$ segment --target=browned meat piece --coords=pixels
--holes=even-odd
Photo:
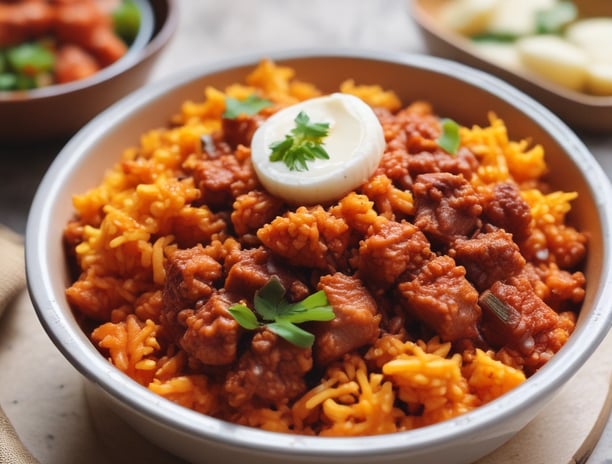
[[[407,158],[407,164],[409,172],[412,178],[416,178],[420,174],[439,172],[447,172],[458,175],[463,175],[466,179],[470,179],[478,166],[478,161],[470,150],[462,148],[456,154],[452,156],[445,152],[438,150],[431,152],[425,151],[411,155]]]
[[[379,221],[373,227],[373,233],[361,242],[359,249],[359,270],[360,276],[369,288],[389,289],[402,274],[407,271],[413,271],[421,267],[423,263],[432,257],[429,242],[423,233],[415,226],[407,222]]]
[[[395,183],[403,188],[407,188],[411,185],[411,181],[407,166],[407,161],[408,155],[406,151],[403,147],[393,149],[390,142],[389,142],[378,166],[372,176],[373,177],[381,175],[385,175]]]
[[[489,233],[480,233],[472,239],[459,238],[453,243],[453,247],[450,252],[457,262],[465,267],[469,281],[480,291],[487,289],[495,282],[504,280],[520,273],[526,261],[522,255],[518,246],[512,239],[512,235],[501,230],[497,230]]]
[[[565,224],[546,223],[535,226],[531,234],[525,241],[520,244],[522,252],[527,261],[544,264],[555,263],[559,268],[571,271],[580,269],[584,264],[583,262],[586,256],[589,237],[588,232],[580,232],[573,227]]]
[[[527,262],[520,274],[515,277],[521,279],[527,279],[536,295],[540,298],[551,308],[558,313],[569,311],[579,312],[580,306],[584,299],[585,293],[585,285],[586,279],[584,273],[579,271],[571,273],[558,267],[555,263],[541,264],[536,267],[533,263]]]
[[[447,256],[441,256],[432,260],[422,267],[415,279],[398,285],[404,309],[409,313],[422,321],[439,335],[443,341],[454,341],[474,338],[478,336],[477,324],[481,315],[481,311],[478,305],[478,293],[465,277],[465,268],[456,265],[453,259]]]
[[[550,224],[543,227],[543,231],[546,238],[549,253],[552,255],[554,261],[560,268],[571,270],[581,265],[586,255],[587,251],[588,235],[575,229],[571,226],[563,224]]]
[[[108,321],[111,317],[112,311],[129,302],[122,291],[123,279],[107,276],[97,276],[92,269],[82,274],[77,281],[67,288],[66,295],[68,301],[72,307],[94,320],[103,321]]]
[[[409,153],[435,150],[437,146],[435,139],[439,130],[439,122],[433,115],[430,105],[422,102],[417,102],[396,114],[387,110],[377,109],[377,115],[384,129],[387,146],[377,169],[373,175],[385,175],[397,185],[406,189],[411,183],[408,168]]]
[[[222,129],[225,139],[230,146],[235,149],[239,145],[250,146],[251,140],[254,133],[264,119],[261,115],[251,115],[241,114],[235,118],[222,118]]]
[[[317,206],[309,208],[303,206],[278,217],[257,231],[257,235],[261,242],[276,255],[285,259],[293,266],[316,268],[328,273],[348,268],[348,257],[347,248],[352,238],[350,229],[346,221],[341,217],[335,216],[318,204]]]
[[[300,348],[288,342],[266,329],[254,335],[250,348],[240,358],[236,367],[228,372],[224,387],[230,406],[239,407],[244,404],[253,401],[269,406],[284,404],[306,391],[305,374],[312,369],[312,350]]]
[[[163,291],[163,310],[160,319],[171,335],[176,338],[182,334],[184,327],[177,317],[182,310],[195,308],[197,302],[202,302],[209,298],[215,290],[214,282],[222,277],[222,266],[214,259],[207,254],[201,244],[184,250],[178,250],[169,257],[165,267],[166,271],[166,279]]]
[[[416,102],[397,114],[379,110],[377,114],[385,131],[387,146],[375,175],[384,174],[393,180],[394,184],[403,188],[409,188],[416,177],[420,174],[439,172],[449,172],[453,174],[462,174],[466,179],[470,179],[477,168],[478,162],[474,155],[469,149],[462,148],[454,155],[450,155],[439,148],[437,140],[441,131],[439,118],[434,114],[430,105],[424,102]]]
[[[224,139],[221,131],[215,131],[209,134],[205,134],[200,137],[200,147],[199,153],[203,155],[207,159],[212,159],[217,158],[223,155],[227,155],[232,153],[231,149]]]
[[[311,294],[308,286],[301,281],[297,275],[284,266],[274,260],[266,249],[260,247],[253,249],[239,250],[231,252],[225,261],[225,267],[227,274],[225,285],[226,291],[251,301],[255,292],[264,286],[273,275],[277,275],[287,292],[286,297],[291,301],[299,301]]]
[[[83,232],[84,228],[83,224],[79,221],[75,220],[71,220],[65,227],[63,236],[66,254],[67,253],[71,258],[77,255],[76,254],[75,249],[77,245],[83,241]]]
[[[111,26],[98,26],[91,31],[87,42],[82,45],[88,49],[97,59],[102,66],[107,66],[115,62],[123,56],[127,51],[127,46],[115,33]]]
[[[405,220],[414,216],[414,204],[412,194],[408,189],[397,188],[386,175],[382,174],[372,177],[361,185],[360,189],[362,194],[366,196],[370,201],[374,203],[377,214],[387,219],[397,221]],[[334,211],[333,207],[330,211]]]
[[[233,206],[234,210],[231,215],[231,220],[235,231],[238,236],[242,236],[246,234],[251,234],[255,235],[259,228],[272,221],[275,217],[281,213],[283,204],[281,200],[271,195],[264,191],[254,190],[238,197]]]
[[[29,39],[39,37],[51,30],[55,17],[54,10],[48,3],[41,1],[27,1],[29,2],[7,3],[0,2],[0,47],[16,45]]]
[[[418,176],[413,186],[413,193],[417,211],[414,224],[421,229],[430,239],[434,239],[442,243],[450,243],[456,238],[462,236],[469,236],[479,225],[479,217],[482,212],[481,198],[474,190],[470,183],[466,181],[463,175],[456,175],[448,173],[431,173]]]
[[[56,6],[56,20],[54,29],[57,37],[62,42],[72,43],[80,46],[93,54],[101,66],[107,66],[121,58],[127,52],[127,46],[114,32],[111,16],[101,9],[96,1],[80,1],[78,2],[62,2]]]
[[[522,275],[515,278],[511,278],[507,283],[497,282],[491,286],[490,290],[481,296],[480,303],[483,309],[481,332],[486,341],[494,347],[514,350],[523,356],[527,372],[531,373],[543,365],[558,349],[569,335],[569,331],[573,330],[573,324],[568,325],[568,319],[562,317],[547,305],[535,292],[528,279]],[[502,309],[495,310],[495,301],[501,302]],[[564,341],[559,343],[560,336]]]
[[[414,153],[422,151],[432,151],[438,148],[436,140],[440,132],[440,127],[439,118],[434,114],[432,106],[428,102],[422,101],[415,101],[407,107],[394,114],[393,113],[379,112],[378,116],[385,130],[386,136],[390,146],[394,148],[401,147],[409,153]]]
[[[54,29],[56,35],[60,41],[78,44],[87,48],[90,41],[90,36],[91,32],[99,27],[112,28],[111,18],[100,9],[95,1],[80,1],[78,2],[61,2],[55,6],[56,15]]]
[[[229,209],[237,197],[259,187],[258,181],[249,158],[241,159],[231,154],[229,155],[222,155],[214,159],[192,158],[189,163],[184,166],[189,174],[194,177],[196,187],[202,191],[201,203],[208,205],[212,209]]]
[[[179,341],[179,345],[189,354],[206,365],[226,365],[232,363],[236,358],[238,341],[242,331],[238,323],[229,312],[228,308],[234,303],[226,293],[218,292],[210,297],[203,306],[202,306],[185,320],[187,329]]]
[[[64,45],[57,50],[54,72],[55,78],[58,83],[66,83],[82,79],[90,76],[96,73],[100,67],[95,58],[81,47],[74,45]]]
[[[499,183],[493,189],[492,198],[484,203],[483,220],[488,222],[499,228],[503,229],[508,233],[512,234],[513,238],[517,243],[521,243],[531,232],[532,217],[530,207],[522,197],[518,188],[514,183]]]
[[[584,301],[586,279],[584,273],[579,271],[571,273],[567,271],[560,269],[555,264],[550,264],[542,274],[542,279],[548,292],[542,297],[546,304],[558,312],[570,310],[578,311],[579,306]]]
[[[315,361],[318,366],[325,366],[331,362],[340,358],[351,351],[374,342],[378,335],[381,316],[377,312],[376,303],[368,291],[361,283],[359,279],[340,273],[323,276],[320,280],[318,288],[325,291],[329,303],[333,308],[336,317],[330,321],[313,324],[313,332],[315,333],[314,354]]]
[[[497,282],[491,286],[490,292],[507,307],[505,320],[497,316],[491,311],[485,311],[483,316],[482,329],[483,335],[488,342],[497,347],[515,343],[544,330],[549,330],[554,327],[558,314],[545,304],[535,293],[532,286],[526,278],[513,279],[512,283]],[[485,298],[481,300],[483,306],[490,307]]]

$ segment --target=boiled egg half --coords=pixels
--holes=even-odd
[[[384,132],[378,119],[371,107],[358,97],[349,94],[336,93],[311,99],[280,110],[265,121],[254,133],[251,144],[251,158],[256,173],[261,183],[268,192],[292,204],[310,204],[325,203],[339,199],[368,180],[378,166],[385,148]],[[296,117],[301,112],[305,113],[312,123],[328,123],[328,132],[321,142],[322,146],[329,155],[329,159],[316,159],[308,162],[306,170],[291,170],[284,161],[270,161],[273,144],[284,139],[296,126]]]

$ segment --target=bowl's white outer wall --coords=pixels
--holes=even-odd
[[[513,139],[529,136],[544,145],[550,167],[561,188],[580,192],[571,219],[591,233],[591,251],[586,271],[588,279],[586,303],[576,330],[565,347],[538,373],[517,389],[474,411],[443,423],[410,432],[352,439],[308,437],[279,434],[233,425],[190,411],[163,399],[137,384],[114,368],[95,349],[76,323],[64,298],[64,291],[68,283],[62,244],[63,228],[72,214],[71,196],[99,184],[105,169],[116,163],[124,148],[138,143],[140,134],[151,128],[163,126],[184,100],[200,98],[206,84],[222,87],[227,83],[240,81],[261,57],[247,56],[204,67],[139,90],[111,107],[82,129],[59,154],[42,181],[31,208],[26,234],[26,262],[29,291],[41,323],[61,352],[96,387],[112,408],[141,433],[155,443],[190,461],[208,463],[245,460],[251,463],[372,463],[413,462],[438,464],[471,462],[487,454],[505,442],[532,419],[593,352],[608,331],[612,322],[610,252],[612,223],[611,190],[608,178],[580,140],[557,118],[531,99],[495,78],[458,64],[431,57],[344,50],[304,50],[270,56],[294,66],[300,79],[319,83],[324,90],[332,91],[345,78],[354,77],[358,83],[378,83],[395,90],[407,102],[419,98],[431,101],[438,114],[455,118],[458,122],[486,124],[486,112],[492,109],[507,122]]]

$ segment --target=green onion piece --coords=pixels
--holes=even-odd
[[[22,75],[32,77],[38,74],[51,71],[53,69],[55,62],[54,54],[47,48],[36,42],[24,43],[11,48],[6,52],[6,56],[8,64],[15,72]]]
[[[441,123],[442,132],[437,141],[438,145],[448,153],[452,155],[456,154],[460,144],[459,126],[453,119],[445,118],[440,121]]]
[[[508,305],[489,290],[486,290],[481,296],[479,301],[482,306],[489,310],[502,322],[507,325],[514,325],[520,318],[520,314],[512,307]]]
[[[17,89],[18,80],[16,75],[12,73],[2,73],[0,76],[0,91],[9,91]]]
[[[136,3],[131,0],[123,0],[112,12],[112,20],[115,33],[125,42],[129,45],[133,42],[137,35],[140,27],[141,17],[140,11]]]
[[[511,43],[516,41],[519,37],[518,35],[513,33],[507,32],[485,32],[469,37],[472,41],[481,43],[483,42],[506,43]]]

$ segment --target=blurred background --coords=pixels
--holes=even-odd
[[[418,51],[422,49],[420,38],[409,17],[407,0],[312,0],[305,2],[298,0],[176,0],[179,10],[179,25],[176,33],[155,64],[148,82],[152,84],[191,67],[246,54],[266,54],[274,51],[315,47],[332,48],[343,47],[371,49],[385,51]],[[47,167],[64,144],[64,140],[37,146],[20,147],[8,146],[0,141],[0,171],[4,180],[0,183],[0,221],[17,232],[24,233],[27,213],[34,192]]]
[[[155,64],[147,85],[169,79],[192,67],[245,55],[262,56],[273,52],[309,48],[353,48],[391,52],[426,53],[422,39],[409,13],[409,0],[192,0],[175,0],[179,8],[179,25],[176,33]],[[97,446],[84,423],[88,424],[87,409],[83,405],[82,383],[79,376],[54,350],[37,326],[34,334],[14,334],[14,337],[31,336],[53,355],[39,361],[52,364],[53,378],[47,379],[55,391],[42,393],[33,404],[7,403],[4,407],[28,446],[39,456],[47,456],[50,463],[66,463],[66,453],[84,458],[78,462],[107,463],[106,458],[91,455],[91,450]],[[27,146],[12,146],[0,140],[0,222],[21,234],[25,232],[28,210],[35,191],[46,170],[67,140],[60,140]],[[612,134],[591,135],[579,134],[608,174],[612,176]],[[20,384],[0,386],[4,398],[22,398],[38,390],[38,386]],[[110,431],[114,446],[130,446],[129,437],[112,422],[94,425]],[[38,417],[55,420],[57,434],[36,427]],[[0,336],[7,335],[12,320],[8,319]],[[61,409],[68,397],[73,404],[70,410]],[[27,295],[17,305],[27,305]],[[610,429],[606,437],[612,437]]]

